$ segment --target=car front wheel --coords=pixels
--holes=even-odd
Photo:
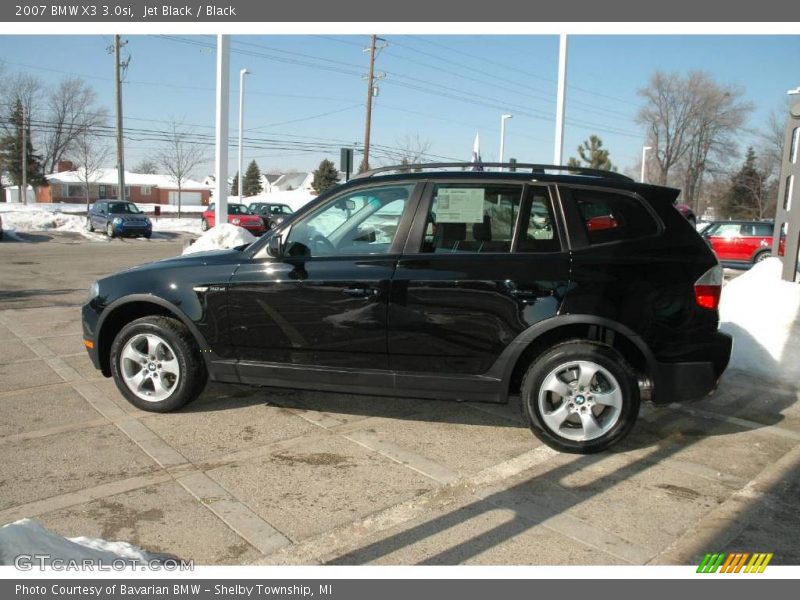
[[[586,454],[603,451],[622,440],[631,430],[638,416],[640,399],[635,373],[621,355],[611,347],[586,341],[575,341],[561,344],[538,357],[528,369],[521,386],[521,404],[523,415],[535,435],[549,446],[561,451]]]
[[[91,218],[87,217],[85,226],[87,231],[90,232],[94,232],[94,227],[92,223]]]
[[[206,219],[204,218],[202,219],[201,220],[201,231],[205,232],[206,231],[209,229],[209,225]]]
[[[151,316],[138,319],[123,327],[113,342],[111,349],[111,359],[112,373],[117,387],[127,400],[140,409],[153,412],[166,412],[178,409],[199,396],[207,380],[207,372],[193,338],[184,324],[172,318],[156,316]]]
[[[107,237],[111,238],[115,237],[115,234],[112,223],[108,222],[106,228]]]

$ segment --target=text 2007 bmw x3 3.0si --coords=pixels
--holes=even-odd
[[[207,380],[294,388],[502,403],[519,394],[522,411],[534,434],[556,449],[585,453],[603,450],[621,440],[633,428],[642,398],[660,403],[699,398],[713,391],[730,358],[732,339],[718,330],[722,270],[709,247],[673,206],[678,190],[637,183],[617,173],[536,165],[485,165],[507,170],[466,171],[469,165],[443,164],[374,170],[328,191],[247,247],[189,255],[141,266],[97,281],[83,310],[84,338],[95,367],[114,379],[122,394],[137,407],[152,411],[173,411],[199,396]]]

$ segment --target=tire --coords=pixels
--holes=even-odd
[[[636,375],[633,370],[617,351],[607,346],[587,341],[576,340],[558,345],[536,358],[522,380],[520,403],[523,415],[535,436],[552,448],[564,452],[586,454],[600,452],[609,448],[623,439],[633,428],[639,413],[640,397]],[[576,376],[581,373],[587,376],[596,370],[589,380],[590,385],[582,389]],[[566,395],[562,396],[548,389],[561,389]],[[586,426],[593,427],[592,431],[587,431]]]
[[[762,250],[755,254],[752,260],[753,264],[757,264],[765,260],[771,256],[771,250]]]
[[[107,237],[111,238],[115,238],[115,234],[112,223],[108,222],[106,227],[106,231]]]
[[[209,225],[206,219],[202,217],[201,222],[201,231],[205,232],[208,231],[209,227]]]
[[[94,228],[90,218],[88,217],[87,216],[86,225],[86,230],[89,232],[94,232]]]
[[[149,412],[166,412],[173,411],[196,399],[204,388],[208,378],[207,371],[194,339],[185,325],[175,319],[161,316],[149,316],[135,320],[123,327],[112,343],[110,361],[112,374],[117,387],[125,398],[136,407]],[[142,368],[137,370],[139,364]]]

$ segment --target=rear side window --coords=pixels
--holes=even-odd
[[[571,190],[588,236],[589,243],[593,245],[639,238],[654,234],[658,231],[658,225],[651,213],[640,201],[633,197],[617,193],[582,189]]]
[[[749,224],[742,224],[741,233],[743,236],[770,237],[773,233],[773,225],[768,223],[753,223]]]
[[[495,185],[479,186],[459,184],[439,184],[434,187],[433,200],[428,215],[421,252],[444,253],[465,253],[509,252],[521,200],[522,186],[512,185]]]
[[[516,252],[556,252],[561,250],[560,243],[556,236],[553,214],[549,197],[545,191],[536,190],[530,194],[531,202],[530,211],[527,221],[522,221],[520,236]]]

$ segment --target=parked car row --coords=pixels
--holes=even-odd
[[[246,207],[242,204],[232,203],[227,204],[228,223],[242,227],[254,235],[259,236],[281,224],[293,211],[286,204],[255,202]],[[205,232],[215,225],[215,203],[210,203],[201,216],[201,230]]]

